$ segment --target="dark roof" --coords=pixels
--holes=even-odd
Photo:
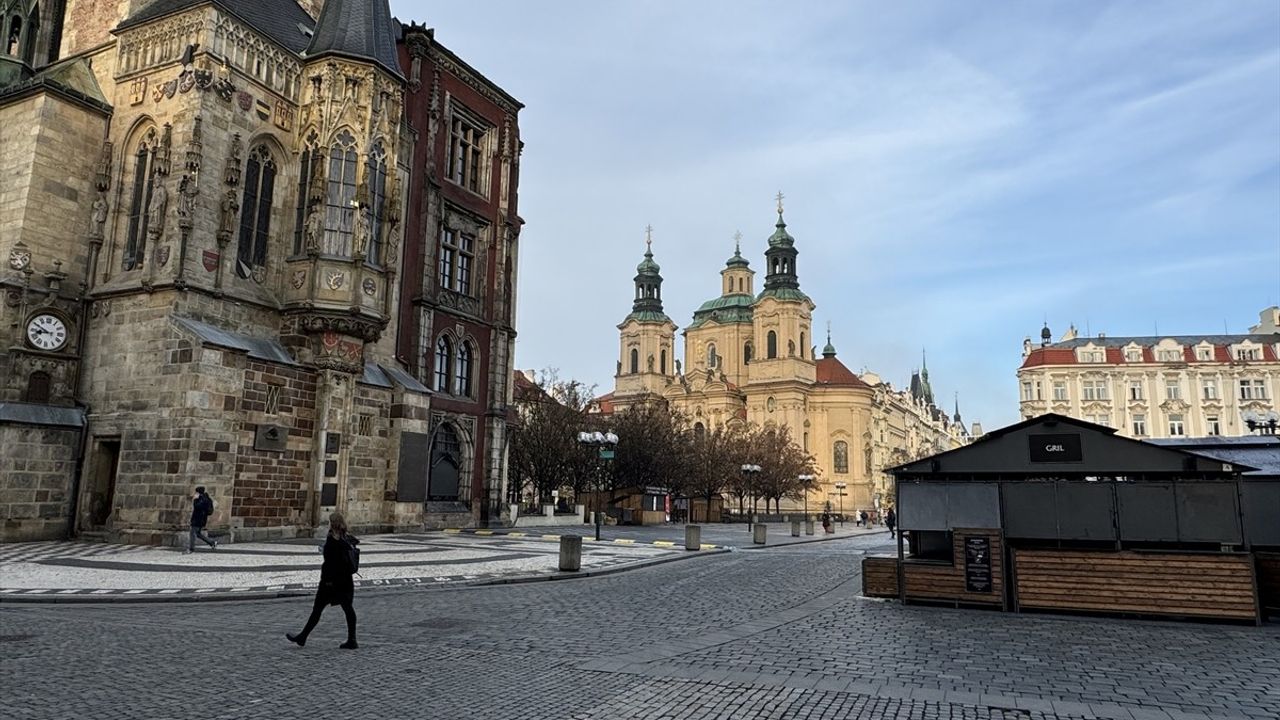
[[[277,340],[250,336],[225,330],[203,322],[178,316],[176,322],[199,337],[206,344],[242,351],[254,358],[289,365],[297,365],[291,355]]]
[[[1280,436],[1257,436],[1227,437],[1216,436],[1195,438],[1170,438],[1150,439],[1145,442],[1190,451],[1239,466],[1252,466],[1258,469],[1242,473],[1245,478],[1262,477],[1280,477]]]
[[[387,0],[326,0],[316,23],[315,31],[305,53],[308,59],[331,54],[374,61],[396,77],[402,77],[396,47],[396,39],[400,25],[392,20]]]
[[[0,423],[81,428],[86,424],[84,407],[64,407],[18,402],[0,402]]]
[[[115,30],[118,31],[199,6],[207,4],[214,4],[238,18],[250,27],[295,53],[300,53],[307,48],[309,37],[299,25],[310,31],[315,23],[303,8],[294,0],[154,0],[124,20]]]

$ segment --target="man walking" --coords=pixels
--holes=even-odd
[[[193,503],[189,541],[188,547],[183,554],[188,554],[194,552],[196,539],[201,539],[210,546],[211,550],[216,550],[218,543],[207,536],[204,531],[209,517],[212,513],[214,508],[212,500],[206,492],[204,486],[197,486],[192,499]]]
[[[888,528],[891,534],[891,538],[895,537],[896,515],[894,509],[890,507],[885,517],[885,524]]]

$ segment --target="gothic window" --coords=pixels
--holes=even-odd
[[[663,376],[667,374],[667,353],[666,349],[662,349],[660,355],[660,372]]]
[[[629,366],[631,375],[639,372],[639,354],[637,349],[632,349],[630,352],[630,361]]]
[[[386,151],[380,142],[370,151],[366,171],[366,180],[369,190],[371,229],[367,258],[371,264],[380,264],[382,228],[384,222],[387,176],[387,168]]]
[[[475,236],[446,227],[442,231],[439,258],[439,284],[441,288],[454,291],[466,295],[471,295],[475,254]]]
[[[354,136],[346,129],[339,133],[329,154],[329,165],[326,204],[326,215],[323,251],[330,255],[350,256],[352,249],[354,210],[353,206],[356,194],[357,155]]]
[[[250,152],[246,167],[239,234],[238,261],[246,267],[265,266],[271,210],[273,205],[276,166],[265,145],[259,145]]]
[[[51,378],[48,373],[41,371],[35,371],[29,376],[25,396],[23,397],[24,402],[45,404],[49,402],[50,398],[50,392]]]
[[[743,352],[744,364],[749,364],[752,359],[753,352],[753,348],[752,343],[749,341],[744,344]]]
[[[464,341],[459,343],[455,369],[456,391],[458,395],[470,397],[472,387],[472,348],[469,342]]]
[[[848,454],[848,446],[847,442],[841,440],[834,443],[833,456],[834,473],[847,474],[849,457]]]
[[[715,343],[711,343],[708,345],[707,356],[707,362],[708,368],[716,368],[719,364],[719,359],[717,353]]]
[[[455,107],[452,112],[447,163],[447,176],[454,183],[479,194],[486,194],[483,184],[484,166],[484,153],[486,129],[482,123],[467,116],[463,111]]]
[[[122,262],[124,271],[141,267],[145,253],[146,235],[148,220],[147,208],[150,204],[154,183],[153,167],[155,155],[155,132],[151,129],[139,144],[135,153],[131,201],[129,206],[128,225],[125,250]]]
[[[773,359],[777,358],[777,336],[775,331],[769,331],[767,335],[767,359]]]
[[[435,391],[448,394],[450,388],[452,357],[452,346],[447,337],[442,336],[437,340],[435,355]]]
[[[308,204],[308,194],[315,175],[320,166],[323,156],[320,150],[316,146],[316,136],[312,132],[307,140],[299,161],[298,191],[295,217],[294,254],[301,254],[304,249],[304,237]]]
[[[456,462],[461,459],[461,445],[456,432],[450,424],[443,424],[437,429],[436,442],[436,451],[437,455],[451,458]]]

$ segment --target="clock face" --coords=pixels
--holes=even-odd
[[[53,351],[60,349],[67,344],[68,332],[65,324],[59,317],[49,314],[39,314],[31,318],[27,325],[27,337],[32,346],[42,350]]]

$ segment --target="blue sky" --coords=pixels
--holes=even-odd
[[[520,212],[527,222],[522,238],[516,366],[551,368],[609,391],[618,351],[616,326],[630,310],[633,272],[644,250],[644,227],[652,223],[656,258],[663,268],[665,309],[682,329],[698,304],[719,294],[719,273],[740,229],[744,253],[760,271],[777,191],[785,192],[788,227],[797,240],[801,287],[816,301],[815,328],[830,324],[841,361],[857,372],[867,367],[902,388],[926,348],[935,391],[948,402],[958,391],[963,415],[991,429],[1017,420],[1016,373],[1023,336],[1037,336],[1046,317],[1056,337],[1069,325],[1114,335],[1245,332],[1262,308],[1280,301],[1280,4],[1272,0],[1157,2],[633,2],[492,0],[481,3],[391,3],[396,15],[435,26],[437,38],[524,103]]]

